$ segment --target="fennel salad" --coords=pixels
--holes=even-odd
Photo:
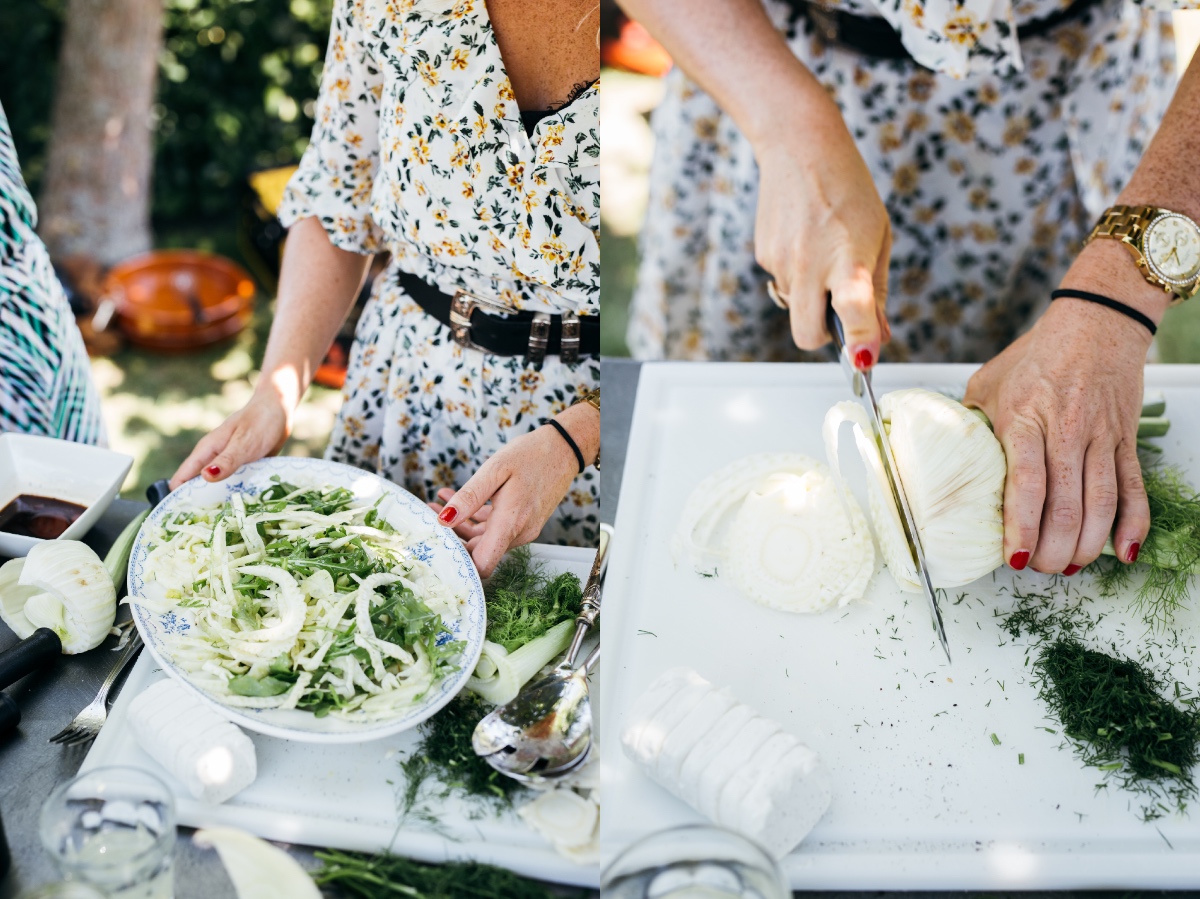
[[[219,506],[175,512],[157,523],[146,560],[147,577],[166,590],[162,601],[135,600],[156,612],[179,610],[192,625],[168,638],[174,661],[198,687],[227,706],[302,710],[359,721],[372,721],[395,716],[416,704],[436,682],[460,669],[464,642],[452,640],[446,621],[460,619],[464,602],[409,548],[414,539],[389,523],[379,509],[386,496],[369,505],[359,505],[348,488],[300,488],[274,477],[272,486],[257,494],[234,492]]]

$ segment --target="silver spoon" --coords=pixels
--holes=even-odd
[[[524,687],[512,701],[494,710],[482,719],[473,733],[472,742],[475,752],[501,773],[525,782],[562,776],[583,764],[590,753],[592,722],[589,692],[586,677],[600,657],[598,644],[578,669],[572,667],[586,633],[598,619],[601,604],[599,581],[609,541],[602,538],[583,596],[575,634],[564,659],[549,676]]]
[[[509,703],[494,710],[481,721],[473,733],[473,747],[492,767],[504,774],[524,782],[558,778],[581,766],[591,752],[592,718],[587,675],[599,659],[600,648],[597,644],[580,667],[572,671],[558,669],[549,676],[526,687]]]

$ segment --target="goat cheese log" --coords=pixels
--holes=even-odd
[[[256,776],[256,754],[254,744],[238,727],[225,719],[185,687],[171,679],[164,679],[150,686],[134,699],[129,708],[129,720],[135,739],[145,751],[183,784],[194,798],[214,804],[224,802],[253,782]]]
[[[811,831],[831,803],[831,777],[817,754],[780,726],[737,701],[728,689],[719,689],[692,670],[680,667],[668,670],[654,681],[636,703],[621,737],[626,755],[656,782],[714,822],[753,839],[779,859],[786,855]]]

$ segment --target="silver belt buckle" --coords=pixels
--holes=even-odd
[[[560,361],[565,364],[576,364],[579,358],[580,342],[580,320],[574,312],[564,312],[561,316],[561,334]]]
[[[504,305],[470,293],[462,289],[457,289],[453,295],[450,307],[450,327],[454,341],[462,347],[485,352],[489,351],[475,344],[471,338],[471,317],[476,308],[491,314],[510,314],[513,310]]]

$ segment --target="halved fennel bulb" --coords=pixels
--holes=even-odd
[[[999,567],[1003,562],[1003,497],[1007,466],[1002,448],[984,418],[945,395],[917,387],[884,394],[879,401],[880,412],[895,459],[898,476],[909,501],[935,588],[951,588],[967,584]],[[866,410],[855,402],[842,402],[830,409],[823,424],[826,449],[837,480],[842,483],[838,460],[838,444],[841,425],[852,422],[856,444],[868,472],[869,506],[879,546],[886,565],[903,591],[920,592],[921,588],[904,533],[899,510],[893,498],[884,471],[880,449],[872,435]]]
[[[66,540],[51,540],[37,544],[25,558],[9,561],[0,572],[0,617],[22,640],[36,629],[44,626],[53,630],[61,637],[64,654],[82,653],[98,646],[107,636],[115,618],[116,594],[112,578],[102,561],[91,548],[81,542]]]
[[[746,597],[771,608],[794,612],[817,612],[862,597],[875,566],[874,550],[864,515],[852,497],[841,498],[827,466],[802,454],[768,453],[742,458],[709,475],[691,492],[671,545],[676,561],[684,557],[699,574],[728,576],[737,590]]]

